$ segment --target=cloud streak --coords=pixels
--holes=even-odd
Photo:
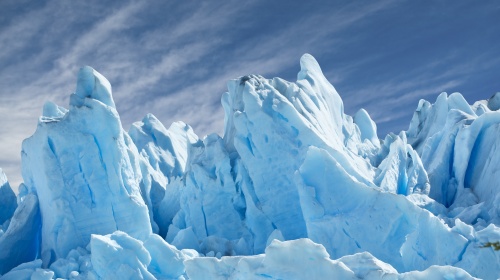
[[[14,187],[22,181],[19,170],[21,141],[33,133],[44,102],[50,100],[67,107],[70,93],[74,90],[78,68],[89,64],[109,79],[113,87],[113,95],[125,129],[149,112],[153,113],[167,126],[174,121],[181,120],[191,125],[200,136],[213,132],[222,133],[223,115],[220,98],[228,80],[242,75],[259,74],[269,77],[279,76],[293,81],[299,69],[297,60],[306,51],[316,56],[327,76],[337,86],[348,112],[352,113],[364,106],[382,126],[382,130],[401,129],[401,125],[386,128],[383,123],[394,123],[395,119],[408,117],[416,105],[415,100],[422,96],[430,97],[438,91],[465,85],[467,80],[461,78],[477,71],[491,71],[499,62],[491,59],[494,48],[482,55],[470,56],[466,62],[459,62],[465,52],[458,48],[435,60],[421,54],[425,59],[414,58],[420,66],[411,68],[400,55],[401,65],[394,64],[394,54],[419,43],[420,37],[403,36],[406,46],[384,37],[396,33],[397,24],[387,25],[388,20],[399,21],[398,14],[409,10],[424,14],[426,7],[406,6],[396,1],[332,3],[328,1],[313,1],[309,3],[291,3],[287,1],[206,1],[201,3],[179,3],[175,1],[129,1],[121,3],[92,0],[79,3],[49,0],[40,4],[5,2],[3,11],[20,11],[0,15],[0,63],[5,66],[0,71],[0,165],[6,172]],[[380,39],[388,40],[387,44],[376,47]],[[411,70],[401,71],[404,66]]]

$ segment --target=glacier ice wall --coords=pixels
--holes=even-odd
[[[317,90],[323,94],[319,100],[315,93],[302,90],[298,85],[278,79],[268,80],[258,76],[250,76],[228,82],[229,93],[223,96],[223,105],[226,112],[224,138],[220,139],[216,136],[207,137],[204,150],[194,161],[186,177],[186,187],[193,186],[195,197],[180,199],[184,204],[178,216],[178,222],[173,224],[175,230],[191,228],[200,241],[213,233],[212,227],[224,228],[210,209],[215,207],[210,204],[219,203],[225,210],[227,219],[221,222],[230,227],[236,227],[240,233],[235,235],[234,231],[220,230],[216,237],[228,239],[235,243],[239,242],[238,237],[243,237],[245,242],[256,252],[262,252],[266,245],[268,236],[275,230],[279,230],[286,238],[291,239],[306,236],[306,231],[291,170],[297,170],[300,159],[301,147],[310,145],[333,146],[339,143],[360,141],[359,134],[348,135],[348,131],[353,131],[356,126],[343,113],[342,102],[331,85],[317,82],[314,90],[306,79],[324,81],[318,65],[311,57],[305,56],[301,62],[303,68],[301,72],[303,83],[310,91]],[[355,172],[359,177],[371,172],[369,164],[360,160],[352,169],[361,168],[364,172]],[[358,158],[353,152],[346,148],[340,152]],[[212,154],[224,156],[213,162]],[[357,149],[356,144],[349,144],[350,149]],[[333,133],[338,135],[330,138],[326,136]],[[183,197],[189,196],[192,192],[187,192]],[[331,117],[336,122],[327,122]],[[325,116],[320,118],[314,114]],[[225,188],[224,194],[219,194]]]
[[[362,108],[352,117],[344,113],[342,100],[313,57],[307,54],[300,59],[301,68],[295,83],[251,74],[228,82],[228,92],[221,97],[226,119],[223,136],[211,134],[201,139],[183,122],[175,122],[168,129],[150,113],[127,132],[122,129],[109,82],[91,67],[85,67],[79,72],[76,92],[71,95],[69,110],[50,102],[45,103],[36,133],[24,141],[22,153],[24,181],[15,199],[4,177],[0,176],[0,200],[8,202],[0,210],[5,219],[0,234],[0,272],[2,279],[123,279],[224,279],[228,277],[259,279],[300,279],[326,276],[347,279],[422,279],[439,278],[472,279],[471,275],[487,279],[496,279],[500,272],[500,251],[496,249],[500,236],[498,225],[499,190],[495,183],[498,161],[495,157],[499,127],[498,96],[469,105],[460,94],[441,95],[435,104],[421,100],[408,130],[378,140],[376,124]],[[15,213],[10,209],[19,204]]]
[[[174,216],[179,210],[179,202],[180,182],[186,172],[187,165],[191,157],[192,147],[200,146],[201,142],[190,126],[182,122],[174,122],[167,131],[163,125],[155,116],[149,114],[144,117],[142,121],[133,123],[128,133],[140,152],[142,158],[141,165],[144,186],[151,185],[149,193],[145,200],[150,200],[152,211],[154,221],[158,227],[158,231],[160,235],[165,236]]]
[[[9,183],[6,175],[0,167],[0,237],[7,228],[9,221],[17,207],[17,203],[16,196]]]
[[[308,220],[309,238],[324,245],[331,255],[335,258],[359,252],[368,251],[380,260],[390,264],[399,271],[423,270],[433,265],[450,265],[462,267],[473,275],[489,278],[500,272],[500,267],[498,263],[499,253],[492,250],[483,250],[482,246],[500,234],[499,229],[493,225],[481,231],[476,231],[471,227],[460,222],[451,229],[440,219],[425,210],[418,207],[405,197],[367,187],[355,181],[343,170],[341,165],[324,150],[311,147],[307,157],[299,171],[303,195],[301,199],[308,208],[304,213]],[[476,255],[487,254],[479,262]]]
[[[407,132],[408,139],[420,155],[428,174],[431,186],[429,196],[450,209],[450,217],[458,218],[470,224],[475,224],[481,229],[491,222],[500,226],[500,189],[497,183],[499,174],[498,168],[500,161],[496,155],[499,142],[498,134],[500,127],[500,112],[492,110],[496,94],[489,101],[477,102],[471,107],[460,94],[456,93],[449,95],[442,93],[433,104],[423,100],[419,104]]]
[[[235,254],[263,252],[272,233],[279,233],[286,240],[310,236],[301,201],[295,173],[300,167],[310,146],[325,149],[355,181],[369,187],[406,195],[413,193],[427,193],[429,189],[428,178],[418,155],[406,141],[405,135],[392,137],[393,143],[387,143],[382,150],[380,141],[376,137],[376,126],[364,109],[358,112],[354,118],[344,114],[342,101],[332,85],[326,80],[313,56],[305,55],[301,59],[301,67],[296,84],[277,78],[269,80],[259,76],[246,76],[228,83],[229,92],[222,96],[222,102],[225,112],[225,127],[223,139],[213,134],[207,137],[202,148],[198,148],[186,173],[185,190],[180,196],[180,210],[174,219],[166,240],[182,247],[180,240],[186,241],[192,237],[197,239],[190,244],[202,244],[202,251],[206,253],[213,249],[214,240],[206,240],[211,236],[226,244],[218,247]]]
[[[23,198],[23,200],[15,211],[8,228],[4,234],[0,238],[0,274],[3,274],[22,263],[31,261],[39,256],[40,250],[41,221],[38,197],[34,194],[29,194]]]
[[[84,247],[89,243],[91,234],[107,234],[120,229],[139,239],[148,236],[152,231],[147,207],[141,195],[140,182],[142,177],[137,149],[126,132],[122,130],[120,120],[111,97],[111,87],[106,79],[90,67],[83,67],[79,74],[76,93],[71,96],[69,110],[50,104],[44,107],[44,116],[40,118],[36,133],[22,143],[22,172],[26,187],[32,192],[37,194],[42,218],[42,230],[41,257],[45,266],[62,257],[66,257],[69,251],[79,246]]]
[[[228,92],[221,98],[225,113],[225,136],[209,135],[200,143],[186,147],[190,156],[184,176],[173,182],[179,202],[177,214],[172,218],[165,240],[180,248],[191,248],[210,255],[242,255],[262,253],[273,238],[288,240],[307,237],[324,245],[329,254],[336,258],[360,252],[367,251],[401,271],[423,270],[435,264],[460,266],[474,274],[481,273],[486,266],[498,272],[497,254],[490,251],[484,266],[471,265],[479,248],[490,233],[474,232],[473,237],[453,226],[455,217],[447,217],[448,209],[426,195],[433,191],[426,169],[418,152],[421,148],[408,133],[390,134],[382,142],[376,138],[376,126],[365,110],[360,110],[353,118],[343,113],[342,100],[324,77],[318,64],[310,55],[301,58],[301,70],[296,84],[276,78],[269,80],[256,75],[242,77],[228,83]],[[466,108],[460,98],[454,97],[454,107]],[[443,217],[450,225],[442,222]]]

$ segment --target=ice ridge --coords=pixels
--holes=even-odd
[[[16,199],[4,175],[0,171],[0,224],[0,279],[305,279],[324,278],[347,279],[496,279],[500,275],[499,224],[500,190],[496,184],[498,160],[496,154],[500,117],[496,97],[469,105],[460,94],[441,94],[435,103],[420,101],[408,130],[378,140],[376,124],[362,108],[353,117],[345,113],[342,99],[323,74],[318,62],[309,53],[300,58],[300,71],[295,82],[250,75],[231,80],[221,102],[225,113],[223,135],[211,134],[200,139],[187,124],[175,121],[168,129],[151,113],[124,132],[112,96],[111,84],[90,66],[80,69],[75,93],[71,94],[69,110],[47,101],[35,134],[23,142],[22,163],[24,181]]]

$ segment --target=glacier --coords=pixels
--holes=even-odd
[[[111,88],[107,80],[90,67],[85,67],[79,73],[76,93],[71,95],[70,110],[62,109],[53,110],[57,105],[46,105],[35,134],[23,142],[22,151],[22,175],[29,192],[37,194],[42,218],[41,229],[41,247],[40,255],[45,266],[58,259],[66,256],[70,250],[79,246],[84,247],[89,243],[91,234],[104,234],[112,231],[121,230],[139,238],[148,236],[152,231],[147,207],[141,195],[141,172],[138,152],[130,137],[123,130],[111,96]]]
[[[458,93],[440,95],[434,104],[421,99],[407,130],[378,139],[376,124],[363,108],[351,117],[345,113],[342,99],[326,78],[314,57],[306,53],[301,58],[296,83],[277,78],[267,79],[258,75],[248,75],[229,81],[221,100],[225,115],[223,135],[211,134],[201,138],[184,122],[173,122],[168,129],[150,113],[124,131],[114,102],[111,85],[105,77],[90,67],[83,67],[78,74],[76,90],[71,96],[68,110],[49,101],[45,104],[35,133],[23,142],[21,154],[23,182],[15,196],[4,172],[0,172],[0,279],[320,279],[496,279],[500,277],[500,188],[495,183],[498,178],[497,135],[500,131],[500,93],[471,105]]]
[[[17,203],[16,196],[9,183],[6,175],[0,167],[0,206],[1,204],[0,213],[0,237],[2,233],[3,234],[8,227],[10,221],[17,207]]]

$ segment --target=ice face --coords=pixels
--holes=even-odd
[[[490,110],[494,111],[498,111],[496,110],[500,109],[500,92],[495,93],[490,99],[489,98],[487,102],[487,106]]]
[[[241,158],[242,168],[246,169],[252,183],[248,196],[254,198],[252,204],[269,219],[274,228],[280,229],[286,239],[291,239],[306,236],[304,223],[298,201],[298,194],[293,179],[293,170],[297,170],[303,157],[304,147],[312,145],[327,148],[343,161],[350,170],[351,174],[370,185],[374,172],[373,168],[357,155],[356,143],[360,141],[351,119],[343,114],[342,103],[335,90],[325,79],[316,61],[308,54],[301,59],[301,71],[298,76],[297,84],[287,82],[277,78],[270,80],[257,76],[231,81],[228,86],[230,92],[224,96],[222,101],[226,112],[225,143],[230,154],[233,148]]]
[[[481,106],[487,102],[478,102],[473,106],[468,105],[460,94],[456,93],[448,96],[444,93],[439,96],[434,104],[424,101],[420,102],[409,129],[406,133],[410,142],[421,156],[422,162],[428,174],[431,187],[429,192],[429,196],[449,208],[451,217],[456,217],[472,224],[476,224],[481,228],[490,223],[500,224],[499,215],[500,211],[498,207],[500,201],[499,190],[495,181],[498,175],[496,166],[500,163],[495,156],[498,139],[497,135],[500,128],[500,112]],[[488,102],[489,106],[494,109],[495,95]]]
[[[3,226],[12,216],[17,206],[16,198],[15,194],[10,186],[10,185],[4,172],[0,169],[0,229],[3,233],[6,229],[7,224]]]
[[[29,194],[24,199],[16,210],[5,233],[0,238],[0,275],[4,274],[20,264],[34,260],[39,255],[40,249],[40,245],[39,241],[40,237],[41,219],[38,199],[35,194]]]
[[[324,150],[316,148],[310,148],[306,158],[299,172],[298,184],[301,185],[301,199],[308,228],[308,235],[313,241],[323,244],[334,258],[358,252],[368,251],[378,258],[393,265],[399,271],[418,270],[424,269],[433,264],[450,265],[458,262],[460,254],[467,242],[466,238],[457,233],[450,233],[448,228],[436,217],[417,207],[402,196],[381,192],[377,189],[369,188],[352,179],[339,163]]]
[[[98,72],[89,66],[84,66],[86,67],[81,68],[78,74],[78,78],[76,91],[70,97],[70,105],[77,107],[86,106],[85,101],[88,99],[98,101],[110,107],[115,108],[114,102],[112,98],[112,91],[111,86],[108,80]]]
[[[175,214],[179,211],[180,181],[186,172],[187,164],[191,157],[191,152],[198,146],[203,145],[190,126],[180,122],[173,123],[168,130],[163,125],[155,116],[149,114],[144,117],[142,121],[134,123],[130,129],[129,134],[144,160],[141,164],[144,186],[151,185],[150,190],[146,191],[149,195],[144,199],[150,202],[154,222],[158,227],[158,231],[161,236],[166,236],[168,228]]]
[[[313,146],[322,148],[338,161],[349,175],[365,186],[399,194],[428,193],[429,187],[427,175],[418,155],[407,143],[404,135],[392,144],[387,142],[387,152],[381,151],[380,142],[376,137],[376,126],[366,111],[360,111],[354,119],[344,114],[342,101],[333,87],[323,75],[319,66],[312,56],[304,55],[301,60],[301,71],[295,84],[277,78],[269,80],[259,76],[246,76],[228,83],[229,92],[223,96],[222,103],[226,114],[224,136],[221,140],[217,135],[209,135],[192,155],[185,177],[185,189],[180,195],[179,211],[173,219],[166,240],[184,248],[199,248],[197,244],[210,244],[221,242],[214,248],[225,248],[220,254],[241,252],[262,253],[271,234],[277,230],[285,240],[309,236],[295,176],[306,156],[307,147]],[[245,250],[235,244],[247,244]]]
[[[427,101],[423,100],[420,101],[411,121],[407,134],[409,143],[421,154],[425,146],[425,142],[437,133],[441,132],[447,123],[449,125],[448,116],[453,110],[457,110],[471,116],[475,116],[475,113],[471,107],[466,101],[460,93],[454,93],[449,96],[445,93],[441,93],[438,97],[435,104],[431,104]]]
[[[149,114],[144,117],[142,121],[134,123],[130,129],[129,134],[137,147],[139,151],[143,152],[151,165],[155,170],[164,174],[169,178],[182,176],[185,172],[191,146],[199,144],[199,139],[190,126],[182,122],[176,122],[172,124],[168,130],[163,125],[154,115]]]
[[[203,152],[193,159],[190,169],[186,175],[185,186],[180,196],[180,211],[176,214],[167,236],[167,240],[180,248],[199,248],[205,253],[212,251],[224,254],[241,254],[249,251],[248,246],[241,247],[236,245],[240,242],[251,244],[253,238],[247,226],[253,227],[249,220],[247,225],[243,220],[245,203],[242,193],[241,186],[237,185],[232,174],[231,160],[224,146],[224,141],[217,135],[213,134],[206,137],[203,142],[204,146]],[[255,231],[255,235],[259,236],[261,232]]]
[[[378,139],[376,125],[364,109],[352,117],[344,113],[342,99],[322,73],[319,65],[311,55],[301,57],[301,69],[295,83],[252,75],[230,81],[222,102],[225,112],[224,137],[212,133],[200,140],[188,125],[177,121],[167,129],[151,114],[124,133],[112,99],[111,85],[104,77],[87,66],[80,71],[76,92],[71,97],[69,110],[47,102],[35,134],[24,142],[22,154],[24,183],[19,188],[18,207],[0,240],[0,271],[5,274],[2,279],[49,279],[53,277],[73,279],[120,279],[124,278],[161,279],[185,279],[268,278],[305,279],[323,277],[347,279],[415,279],[438,278],[471,279],[471,275],[493,280],[500,271],[500,251],[495,249],[500,239],[498,224],[500,199],[495,181],[499,162],[495,157],[500,119],[498,112],[493,111],[495,98],[469,106],[460,94],[440,95],[435,104],[421,101],[408,131]]]
[[[151,232],[151,225],[147,207],[141,195],[140,183],[142,176],[137,149],[123,129],[111,98],[111,87],[105,78],[89,67],[84,67],[79,74],[77,89],[70,102],[71,108],[62,117],[57,114],[55,118],[41,119],[34,135],[23,142],[22,159],[24,181],[29,190],[38,194],[42,219],[42,234],[41,255],[45,266],[62,257],[66,256],[71,249],[88,244],[91,234],[99,233],[104,234],[122,230],[139,239],[148,236]]]
[[[343,113],[335,91],[322,77],[319,67],[306,55],[296,85],[277,78],[269,80],[259,76],[246,76],[228,83],[229,92],[223,96],[222,102],[226,113],[223,143],[217,136],[211,135],[205,139],[198,156],[193,157],[186,174],[185,188],[181,195],[180,209],[169,228],[166,240],[180,247],[197,249],[206,254],[233,255],[245,252],[262,253],[270,237],[278,231],[284,240],[308,237],[324,245],[334,258],[366,250],[401,271],[425,269],[434,264],[447,265],[457,264],[463,257],[462,252],[472,243],[458,232],[453,232],[437,218],[421,208],[427,208],[441,214],[448,214],[431,199],[421,200],[417,196],[425,197],[431,190],[427,173],[419,155],[407,141],[407,134],[390,135],[382,142],[375,140],[376,127],[366,112],[361,111],[353,118]],[[449,97],[442,95],[441,107],[461,108],[471,114],[475,114],[458,93]],[[376,227],[375,233],[366,230],[367,224]],[[410,200],[393,194],[412,195]],[[446,240],[437,244],[435,238]],[[404,252],[403,257],[393,252]],[[476,273],[481,271],[466,267]],[[237,244],[248,247],[243,250]]]
[[[68,110],[55,104],[55,103],[48,101],[44,104],[42,116],[41,118],[44,119],[41,121],[46,121],[52,119],[56,119],[64,117],[64,116],[68,111]]]
[[[374,183],[383,190],[397,194],[408,195],[416,193],[428,194],[430,189],[429,180],[420,158],[416,152],[407,142],[405,134],[401,132],[400,136],[390,135],[384,140],[384,146],[389,148],[386,155],[383,151],[377,158],[384,158],[378,166],[374,180]]]
[[[376,124],[370,117],[367,111],[361,108],[354,116],[353,120],[355,124],[356,124],[360,131],[360,140],[362,141],[367,140],[371,142],[375,147],[380,147],[380,141],[377,135],[377,128]]]
[[[116,232],[108,236],[92,235],[90,246],[92,253],[91,258],[94,270],[101,279],[116,279],[120,278],[129,279],[156,279],[147,269],[147,267],[151,261],[151,256],[140,241],[133,238],[122,232]]]

